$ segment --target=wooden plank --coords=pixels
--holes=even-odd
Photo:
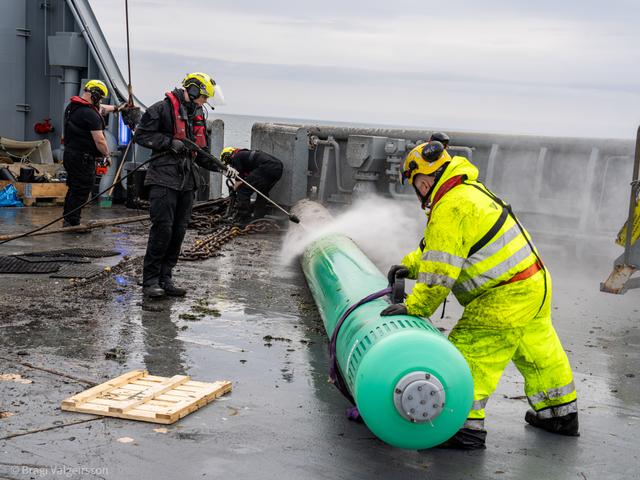
[[[80,403],[85,402],[96,397],[102,393],[116,387],[126,384],[132,380],[143,376],[149,373],[145,370],[134,370],[101,384],[66,399],[62,403],[62,409],[65,410],[69,408],[78,406]]]
[[[126,384],[124,385],[116,388],[110,391],[110,393],[114,394],[118,394],[133,393],[141,391],[147,388],[142,386],[131,384]]]
[[[189,381],[190,377],[183,375],[176,375],[159,383],[155,386],[151,387],[146,390],[139,393],[136,398],[125,402],[121,402],[118,406],[110,407],[108,411],[115,413],[123,413],[127,410],[154,398],[155,397],[170,390],[178,385]]]
[[[156,397],[154,400],[157,400],[171,402],[181,402],[185,400],[200,398],[200,395],[193,394],[189,395],[174,395],[175,390],[172,390]]]
[[[152,387],[162,384],[166,379],[161,382],[150,381],[146,381],[146,379],[142,378],[140,378],[131,383],[133,385],[141,386],[145,388]]]
[[[76,410],[82,413],[87,413],[96,415],[109,416],[119,418],[157,423],[165,423],[163,422],[158,422],[155,417],[155,413],[142,411],[136,409],[124,414],[109,412],[107,407],[89,404],[87,406],[83,406],[81,410]]]
[[[219,381],[210,385],[209,389],[203,389],[202,395],[205,404],[231,391],[232,387],[231,382],[227,381]],[[192,400],[185,399],[185,400],[168,409],[163,413],[156,414],[156,417],[162,419],[173,419],[174,417],[181,418],[180,413],[185,410],[188,410],[193,403],[197,403],[197,399],[190,399]]]
[[[165,380],[166,378],[167,377],[163,377],[154,375],[147,375],[146,377],[145,375],[145,380],[150,381],[161,382]],[[190,383],[194,381],[192,380],[190,380],[190,381],[186,383]]]
[[[65,195],[67,191],[67,186],[63,183],[31,183],[31,196],[36,198],[39,197],[60,197]]]

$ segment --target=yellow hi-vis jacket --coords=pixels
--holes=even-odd
[[[519,226],[502,202],[477,181],[479,171],[465,157],[455,156],[433,189],[430,199],[432,206],[423,240],[419,248],[405,256],[401,263],[410,270],[409,278],[418,280],[412,292],[406,299],[408,314],[426,317],[431,316],[451,290],[461,305],[465,306],[488,290],[495,287],[535,264],[538,260],[532,249],[532,243],[527,241],[528,233]],[[456,182],[455,177],[461,177],[462,182],[441,195],[448,186]]]

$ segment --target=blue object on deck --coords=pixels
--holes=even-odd
[[[18,199],[16,187],[12,184],[9,184],[0,190],[0,207],[22,207],[23,203]]]

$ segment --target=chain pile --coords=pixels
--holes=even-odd
[[[197,230],[201,234],[208,234],[218,227],[220,222],[227,213],[230,202],[230,197],[226,197],[213,200],[194,206],[188,228]]]
[[[255,221],[243,228],[237,226],[227,225],[219,225],[213,228],[212,232],[197,239],[192,246],[183,250],[180,256],[180,260],[191,261],[204,260],[218,255],[221,247],[237,236],[256,233],[263,233],[279,231],[279,227],[275,222],[265,219],[260,219]]]

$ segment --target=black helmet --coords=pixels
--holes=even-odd
[[[430,140],[423,148],[421,154],[423,159],[428,162],[432,163],[438,160],[441,156],[445,149],[445,146],[439,141],[434,140]]]
[[[450,138],[446,133],[442,132],[435,132],[430,136],[430,141],[437,141],[443,144],[443,145],[445,149],[449,146],[450,140]]]

